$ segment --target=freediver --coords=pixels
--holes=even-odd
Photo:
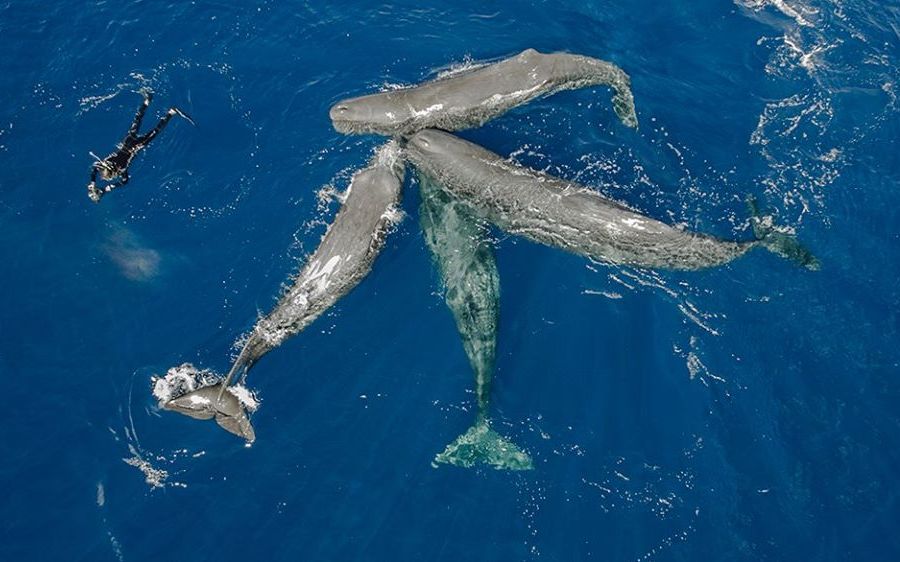
[[[174,115],[178,115],[194,125],[194,121],[186,114],[176,107],[170,107],[152,130],[142,135],[138,134],[145,113],[152,100],[153,94],[146,90],[142,92],[144,99],[136,114],[133,122],[126,136],[117,146],[116,151],[101,160],[92,153],[96,161],[92,166],[91,178],[87,188],[89,198],[97,204],[103,195],[128,183],[129,179],[128,168],[135,156],[149,144],[162,130]],[[107,184],[98,189],[96,182],[98,174]]]

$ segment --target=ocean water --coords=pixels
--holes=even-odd
[[[0,259],[0,425],[0,560],[547,560],[897,560],[900,556],[900,317],[899,4],[872,0],[631,1],[606,2],[302,3],[252,2],[10,2],[0,5]],[[530,452],[536,467],[524,473],[430,465],[435,455],[470,425],[475,409],[471,372],[420,232],[416,182],[404,186],[404,219],[366,279],[323,318],[259,362],[246,381],[262,401],[253,421],[259,439],[250,448],[213,424],[158,410],[150,379],[185,360],[222,373],[236,352],[232,344],[272,307],[285,282],[314,248],[337,207],[334,197],[383,139],[342,136],[331,129],[327,108],[341,98],[420,82],[459,65],[508,56],[528,48],[580,53],[616,62],[631,75],[640,126],[635,132],[617,122],[605,88],[566,92],[531,103],[463,136],[527,165],[582,182],[655,217],[725,237],[750,238],[745,198],[754,194],[820,258],[822,270],[812,273],[761,251],[721,268],[699,272],[658,272],[606,266],[495,232],[502,301],[493,405],[494,427]],[[145,86],[156,92],[145,127],[173,103],[193,114],[197,128],[176,119],[132,166],[130,184],[94,205],[85,197],[92,152],[106,155],[126,130]]]

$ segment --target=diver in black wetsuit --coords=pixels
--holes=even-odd
[[[128,168],[135,156],[151,142],[161,131],[175,114],[187,119],[193,126],[193,121],[190,117],[174,106],[170,108],[153,129],[143,135],[138,134],[144,115],[152,99],[152,93],[145,91],[143,101],[126,136],[118,145],[116,151],[102,160],[98,158],[92,167],[91,180],[87,187],[89,199],[97,203],[104,194],[124,185],[129,181]],[[101,188],[96,187],[96,181],[98,173],[103,181],[110,182]]]

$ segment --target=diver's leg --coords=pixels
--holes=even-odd
[[[138,109],[133,122],[129,130],[129,136],[135,136],[137,135],[144,116],[152,100],[152,93],[146,90],[141,93],[143,93],[144,99],[141,105]]]
[[[146,145],[156,137],[168,123],[174,115],[176,115],[178,111],[174,108],[170,108],[164,116],[160,120],[154,128],[144,135],[138,137],[138,141],[137,144],[142,147]]]

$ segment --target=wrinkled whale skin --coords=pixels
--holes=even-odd
[[[695,270],[724,264],[742,255],[757,245],[758,241],[734,242],[678,228],[648,217],[581,185],[517,165],[475,144],[443,131],[424,130],[411,137],[406,148],[408,158],[420,172],[432,178],[456,198],[466,202],[476,213],[506,232],[607,263],[662,269]]]
[[[373,133],[390,136],[407,135],[426,128],[435,128],[454,131],[477,127],[513,108],[560,91],[605,84],[614,90],[613,103],[615,111],[626,126],[637,127],[637,121],[629,77],[622,69],[611,63],[586,56],[564,53],[543,54],[529,49],[511,58],[412,87],[347,99],[335,104],[330,111],[333,126],[337,131],[347,134]]]

